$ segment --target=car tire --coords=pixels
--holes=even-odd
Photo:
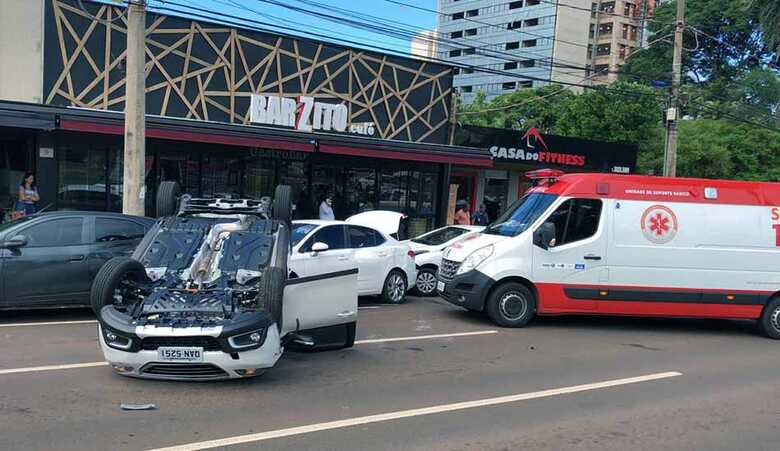
[[[437,270],[433,268],[422,268],[417,272],[417,276],[414,291],[415,294],[422,297],[431,297],[436,295],[437,276],[436,275]]]
[[[280,185],[276,187],[275,194],[273,201],[273,218],[279,221],[288,222],[292,219],[292,214],[291,187],[288,185]]]
[[[780,339],[780,296],[776,296],[766,305],[758,322],[763,333],[770,338],[776,339]]]
[[[178,208],[178,203],[181,193],[179,184],[174,181],[164,181],[160,183],[156,199],[156,215],[158,218],[176,215]]]
[[[93,282],[90,293],[90,303],[95,314],[100,319],[100,311],[106,306],[111,305],[115,305],[116,301],[114,297],[115,291],[123,279],[128,278],[137,282],[146,283],[151,282],[146,273],[144,266],[139,261],[126,257],[116,257],[107,261],[99,270]]]
[[[282,326],[282,317],[283,293],[287,275],[284,269],[273,267],[266,268],[260,281],[260,289],[257,295],[257,300],[258,306],[268,313],[274,320],[280,330]]]
[[[490,295],[487,301],[486,307],[487,313],[493,322],[502,327],[524,327],[536,315],[536,299],[534,294],[525,286],[519,283],[511,282],[500,285]]]
[[[394,269],[389,273],[384,282],[381,296],[383,301],[390,304],[400,304],[405,301],[407,286],[406,276],[399,269]]]

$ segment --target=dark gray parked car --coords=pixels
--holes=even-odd
[[[73,306],[88,306],[92,280],[106,261],[117,256],[129,256],[155,221],[149,218],[124,215],[116,213],[68,211],[37,214],[0,225],[0,309]]]

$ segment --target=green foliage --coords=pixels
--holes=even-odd
[[[541,88],[531,89],[523,89],[500,95],[488,103],[483,92],[478,92],[472,103],[459,109],[459,121],[466,124],[489,127],[516,129],[523,129],[535,127],[541,131],[547,133],[554,129],[556,120],[560,116],[562,107],[575,95],[568,90],[562,90],[560,86],[546,86]]]
[[[780,181],[780,134],[772,131],[740,123],[724,120],[701,119],[680,122],[678,148],[678,176],[729,179],[775,181]],[[639,160],[640,171],[645,173],[650,172],[660,175],[663,164],[663,142],[661,137],[661,146],[641,153]]]
[[[762,30],[764,40],[769,47],[780,53],[780,3],[776,0],[752,0],[752,6],[759,18]]]

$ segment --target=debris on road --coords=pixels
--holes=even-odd
[[[129,411],[153,410],[157,410],[157,405],[152,403],[142,404],[134,404],[122,403],[120,406],[122,410]]]

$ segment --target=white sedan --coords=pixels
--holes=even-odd
[[[375,228],[343,221],[299,220],[292,223],[292,252],[289,259],[290,277],[315,277],[322,273],[331,273],[342,268],[346,271],[358,264],[358,295],[381,295],[385,302],[399,304],[405,300],[406,292],[413,287],[416,281],[416,267],[413,253],[408,244],[402,243]]]
[[[408,241],[413,252],[414,252],[417,269],[416,292],[422,296],[432,296],[436,294],[437,273],[442,257],[443,250],[456,242],[476,235],[483,230],[485,226],[455,225],[450,225],[426,233]]]

